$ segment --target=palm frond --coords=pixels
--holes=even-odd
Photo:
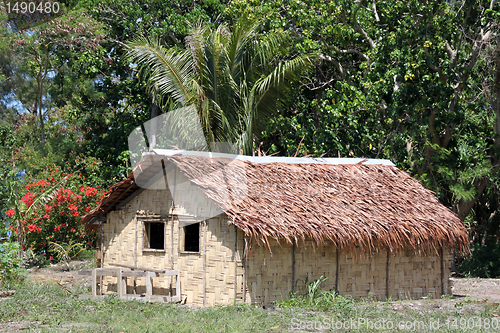
[[[193,78],[193,61],[188,50],[177,52],[165,49],[160,43],[158,37],[145,38],[147,37],[139,37],[126,44],[127,49],[127,53],[131,61],[139,63],[142,69],[146,73],[149,89],[158,93],[161,99],[170,95],[183,106],[191,98],[192,90],[189,84]]]
[[[45,205],[51,201],[56,195],[61,187],[62,187],[66,184],[68,180],[68,176],[64,176],[57,184],[53,185],[44,192],[39,195],[33,202],[24,212],[26,221],[34,211],[38,211],[41,205]]]
[[[272,72],[258,80],[253,88],[257,97],[258,95],[256,102],[258,106],[263,97],[269,90],[273,86],[277,86],[283,83],[284,79],[291,79],[299,75],[301,71],[311,68],[314,64],[318,56],[315,52],[309,54],[305,54],[284,62],[279,63]]]

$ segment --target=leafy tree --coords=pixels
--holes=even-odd
[[[486,188],[493,186],[498,170],[495,119],[492,104],[482,95],[494,96],[494,52],[498,37],[499,5],[494,1],[439,2],[358,1],[337,1],[280,2],[272,4],[263,0],[258,10],[263,10],[273,19],[269,26],[283,26],[289,28],[295,38],[295,48],[304,52],[319,51],[322,62],[316,67],[316,73],[297,95],[296,109],[284,113],[270,123],[264,147],[272,152],[294,154],[300,141],[303,154],[381,157],[389,158],[416,176],[428,187],[436,191],[443,202],[456,211],[463,221]],[[483,55],[489,53],[489,65]]]
[[[224,8],[224,1],[203,1],[193,5],[192,1],[183,0],[154,2],[142,0],[132,2],[121,0],[105,1],[85,0],[80,2],[82,8],[103,26],[106,36],[103,46],[106,51],[99,57],[105,61],[94,66],[98,71],[98,79],[92,85],[95,90],[87,89],[94,94],[84,94],[77,107],[80,111],[78,119],[85,130],[83,148],[88,155],[94,156],[104,162],[101,171],[101,178],[108,182],[121,177],[125,177],[131,169],[128,163],[128,154],[127,137],[136,127],[162,112],[153,102],[152,97],[147,94],[145,84],[137,75],[137,69],[130,62],[120,44],[133,38],[137,33],[149,31],[163,37],[162,43],[169,46],[181,46],[193,22],[204,21],[213,24],[218,21]],[[73,72],[77,80],[79,72],[76,68]]]
[[[224,24],[212,30],[202,26],[192,29],[187,39],[186,48],[181,50],[174,48],[168,49],[161,45],[157,37],[140,37],[127,44],[129,55],[144,71],[150,92],[157,95],[160,104],[170,97],[180,107],[190,105],[195,106],[208,142],[234,142],[247,153],[251,153],[253,148],[253,138],[260,133],[262,125],[275,108],[278,88],[286,92],[287,84],[301,71],[311,66],[315,59],[315,54],[303,54],[286,61],[279,61],[276,57],[286,40],[285,34],[273,33],[260,38],[259,33],[261,22],[243,17],[235,22],[231,30]]]

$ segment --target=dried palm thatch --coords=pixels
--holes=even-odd
[[[429,252],[444,247],[453,247],[460,251],[466,251],[469,243],[467,231],[456,215],[440,203],[433,193],[425,188],[407,173],[393,166],[383,165],[343,164],[339,165],[325,164],[257,163],[246,161],[235,163],[223,158],[211,158],[177,154],[163,157],[172,162],[195,184],[225,212],[235,225],[248,235],[266,243],[269,237],[290,242],[311,239],[318,245],[331,240],[338,248],[352,250],[359,246],[364,251],[375,251],[386,248],[395,253],[409,245],[417,251]],[[231,199],[243,191],[242,200],[236,202]],[[126,188],[130,178],[122,183],[117,188]],[[101,206],[111,202],[104,199]],[[155,164],[148,163],[150,168],[154,168]],[[223,194],[228,191],[234,195]]]

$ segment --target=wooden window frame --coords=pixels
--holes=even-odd
[[[142,251],[145,252],[153,252],[164,253],[166,252],[167,244],[167,237],[166,233],[167,227],[167,221],[163,219],[159,220],[143,219],[139,219],[142,225],[142,232],[143,242]],[[147,226],[150,223],[163,223],[164,236],[163,239],[164,240],[163,249],[159,249],[151,248],[149,246],[149,240]]]
[[[179,243],[178,241],[179,247],[179,253],[182,254],[201,254],[201,250],[202,242],[201,244],[202,230],[202,223],[193,221],[189,224],[198,224],[199,229],[198,238],[199,247],[198,245],[198,251],[185,251],[185,227],[187,226],[181,226],[179,223]]]

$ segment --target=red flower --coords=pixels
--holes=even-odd
[[[29,224],[31,225],[27,225],[27,229],[31,232],[37,231],[37,226],[34,224]]]
[[[41,217],[45,219],[46,219],[50,218],[50,215],[48,214],[46,214]]]
[[[92,241],[88,241],[87,244],[90,245],[92,244]]]
[[[37,185],[33,184],[28,184],[27,186],[26,184],[26,189],[29,190]]]
[[[73,216],[77,217],[78,215],[79,217],[79,213],[76,211],[72,211],[70,214]]]
[[[97,192],[95,188],[90,187],[90,188],[87,189],[85,193],[86,196],[93,196]]]
[[[41,180],[36,184],[39,185],[42,187],[47,186],[45,185],[50,185],[50,183],[44,180]]]
[[[73,228],[71,228],[70,232],[75,232],[77,231]]]
[[[68,205],[68,209],[71,211],[76,211],[78,208],[75,204],[71,203],[69,204]]]
[[[46,205],[45,208],[45,212],[50,212],[52,209],[53,208],[49,205]]]
[[[29,207],[33,204],[34,198],[33,200],[34,193],[33,193],[29,191],[26,195],[22,197],[21,201],[27,205]]]
[[[53,260],[53,256],[51,256],[50,255],[49,260]]]
[[[16,211],[12,209],[6,211],[6,214],[8,217],[12,217],[14,215]]]

